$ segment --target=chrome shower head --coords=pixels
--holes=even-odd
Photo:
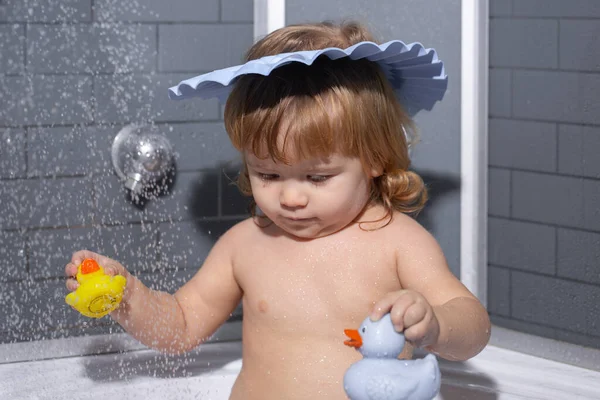
[[[133,195],[139,195],[151,188],[155,188],[161,179],[167,175],[174,165],[174,154],[172,146],[166,137],[158,132],[155,126],[126,125],[115,137],[112,147],[112,160],[116,173],[124,183],[125,187],[131,191]]]

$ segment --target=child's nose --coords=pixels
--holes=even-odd
[[[280,203],[283,207],[290,208],[294,208],[305,207],[308,202],[308,197],[305,192],[301,189],[297,183],[288,183],[284,184],[280,193]]]

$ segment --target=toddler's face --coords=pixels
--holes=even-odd
[[[370,181],[373,177],[365,172],[359,159],[334,154],[326,158],[315,158],[295,161],[288,165],[276,162],[270,158],[261,159],[246,151],[246,161],[254,200],[262,212],[279,227],[293,236],[309,239],[325,236],[338,231],[352,222],[364,208],[369,199]]]

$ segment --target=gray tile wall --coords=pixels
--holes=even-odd
[[[600,2],[585,0],[491,0],[490,9],[489,223],[488,286],[489,310],[496,324],[539,335],[593,347],[600,348],[600,158],[600,22]]]
[[[73,251],[86,247],[118,259],[150,285],[173,291],[196,270],[219,235],[246,215],[246,202],[231,185],[228,177],[235,176],[236,153],[229,143],[222,122],[222,110],[216,101],[169,101],[166,88],[196,74],[238,63],[252,42],[253,1],[220,0],[138,0],[125,2],[114,0],[3,0],[0,4],[0,342],[17,341],[113,331],[119,329],[107,319],[88,320],[66,306],[63,270]],[[133,205],[111,168],[110,151],[112,140],[121,127],[130,123],[156,123],[177,151],[177,175],[171,192],[140,207]]]

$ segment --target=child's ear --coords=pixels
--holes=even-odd
[[[370,172],[370,174],[372,178],[376,178],[382,175],[383,173],[383,168],[379,167],[371,167]]]

